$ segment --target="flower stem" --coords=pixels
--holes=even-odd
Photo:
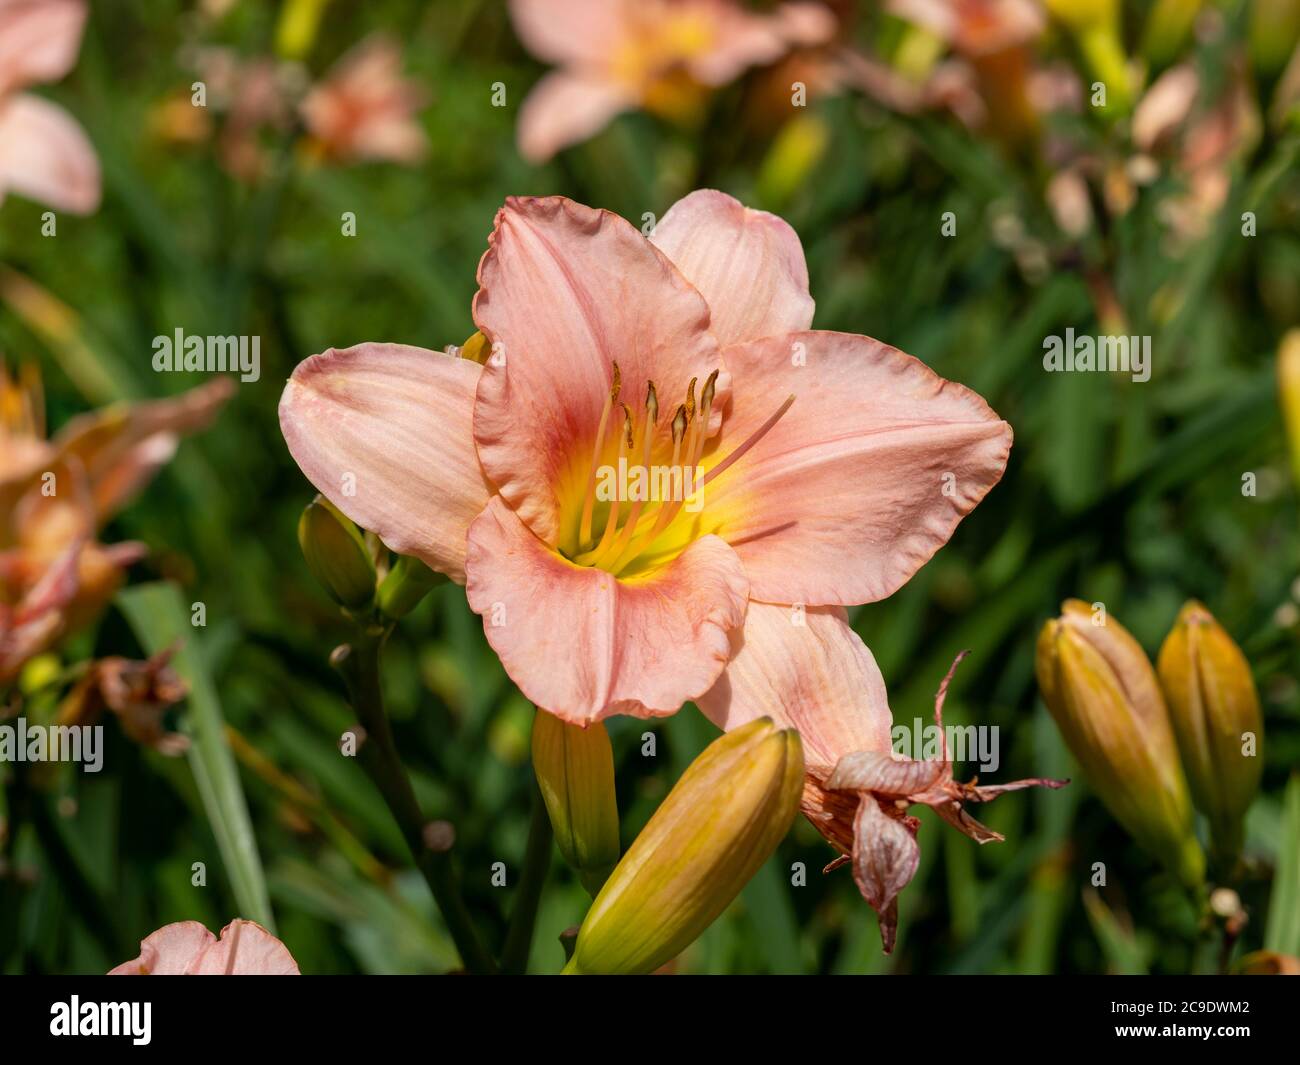
[[[539,788],[534,782],[532,789],[532,812],[523,871],[518,891],[518,898],[511,916],[501,960],[502,970],[508,974],[524,974],[527,969],[537,911],[550,863],[553,838],[551,822]]]
[[[431,847],[425,835],[425,822],[410,782],[398,756],[390,723],[383,706],[379,662],[381,650],[392,626],[364,625],[355,640],[336,649],[330,662],[344,678],[353,707],[366,734],[359,750],[361,763],[379,791],[401,831],[415,863],[430,888],[466,969],[473,973],[494,973],[497,967],[478,938],[460,890],[459,882],[448,849]]]

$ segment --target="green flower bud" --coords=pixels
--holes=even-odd
[[[1036,670],[1041,693],[1070,750],[1085,769],[1092,786],[1112,814],[1144,849],[1156,856],[1188,887],[1197,888],[1204,880],[1204,856],[1194,834],[1194,817],[1188,788],[1178,756],[1177,745],[1156,676],[1143,649],[1115,619],[1096,614],[1080,600],[1065,601],[1062,616],[1045,624],[1038,640]]]
[[[354,524],[324,497],[318,494],[304,510],[298,523],[298,540],[308,567],[318,582],[337,603],[351,610],[361,609],[369,605],[374,598],[376,575],[374,564],[360,532]]]
[[[399,556],[393,566],[380,584],[377,595],[377,604],[381,612],[390,619],[399,620],[404,617],[419,604],[430,590],[446,582],[448,578],[434,571],[421,561],[410,556]]]
[[[538,710],[532,730],[532,754],[535,773],[552,824],[555,840],[566,861],[575,869],[588,893],[595,896],[617,863],[620,853],[619,822],[614,783],[613,753],[604,725],[597,721],[584,728],[564,722],[550,713]]]
[[[575,953],[563,971],[576,974],[639,974],[651,972],[680,953],[725,910],[786,834],[800,805],[804,767],[801,743],[796,731],[778,729],[769,718],[760,718],[717,739],[691,764],[624,856],[593,903],[579,931]]]
[[[1159,654],[1157,668],[1194,802],[1209,820],[1216,854],[1230,865],[1240,852],[1243,816],[1258,791],[1261,773],[1262,714],[1250,667],[1239,648],[1203,605],[1191,600],[1182,609]]]

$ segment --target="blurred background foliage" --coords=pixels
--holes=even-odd
[[[221,166],[214,127],[177,134],[174,102],[189,104],[196,48],[223,47],[247,59],[274,54],[285,3],[96,2],[74,73],[40,92],[65,106],[87,130],[103,165],[103,206],[86,219],[60,215],[57,238],[40,237],[42,206],[11,196],[0,210],[0,260],[63,303],[73,316],[58,330],[0,303],[0,351],[43,366],[52,426],[93,405],[178,392],[202,377],[151,370],[152,338],[174,332],[261,336],[261,380],[242,384],[214,427],[193,440],[110,532],[152,548],[131,584],[166,578],[180,584],[179,610],[206,603],[207,627],[186,631],[189,677],[207,676],[235,758],[277,930],[305,972],[432,972],[454,967],[457,956],[377,794],[336,745],[352,717],[325,659],[346,630],[301,560],[293,529],[312,491],[287,454],[275,415],[283,380],[307,354],[373,339],[441,348],[470,336],[475,266],[505,196],[560,193],[640,222],[695,187],[714,186],[787,218],[804,240],[819,327],[880,337],[983,394],[1017,434],[1007,475],[934,560],[895,596],[853,614],[885,675],[897,721],[930,716],[934,691],[956,651],[972,648],[948,699],[949,721],[999,726],[1003,763],[991,780],[1077,774],[1035,691],[1033,639],[1067,595],[1104,603],[1153,654],[1186,597],[1202,599],[1250,655],[1266,713],[1264,788],[1249,817],[1246,949],[1263,944],[1272,868],[1300,845],[1281,798],[1300,755],[1300,536],[1273,366],[1281,336],[1300,321],[1300,189],[1296,125],[1271,122],[1229,162],[1227,198],[1192,238],[1174,233],[1160,205],[1183,186],[1166,167],[1118,212],[1093,189],[1093,224],[1068,235],[1044,195],[1054,169],[1044,149],[1011,146],[936,109],[893,109],[848,82],[813,94],[806,109],[775,105],[763,70],[715,92],[704,111],[683,125],[636,111],[542,166],[523,161],[514,138],[519,104],[546,68],[522,49],[503,4],[472,0],[329,2],[295,76],[313,79],[373,30],[401,40],[405,70],[429,95],[419,117],[432,149],[421,165],[331,165],[309,155],[291,128],[260,133],[265,171],[248,181]],[[844,870],[821,876],[833,853],[803,820],[738,901],[677,963],[686,972],[1181,972],[1196,967],[1195,912],[1078,780],[1063,792],[1010,794],[981,814],[1008,842],[981,848],[922,813],[922,869],[902,896],[898,952],[882,956],[875,917]],[[33,834],[16,840],[15,860],[32,879],[6,972],[101,972],[134,953],[136,940],[167,921],[198,919],[214,930],[246,911],[188,762],[138,747],[113,728],[103,774],[62,773],[50,798],[60,861]],[[387,659],[388,706],[425,811],[456,824],[456,851],[471,907],[495,947],[517,882],[529,819],[531,706],[512,688],[458,589],[444,585],[396,630]],[[714,730],[691,706],[669,720],[611,722],[625,845]],[[1205,4],[1214,33],[1190,33],[1144,77],[1186,59],[1213,85],[1244,55],[1247,91],[1266,114],[1296,40],[1251,31],[1258,4]],[[1042,371],[1044,336],[1104,333],[1118,322],[1153,339],[1152,378]],[[127,598],[61,650],[64,659],[145,652],[160,605]],[[539,916],[531,969],[558,971],[560,931],[582,919],[587,896],[557,858]],[[870,3],[839,4],[841,42],[888,64],[909,26]],[[1049,120],[1097,157],[1123,156],[1126,121],[1084,108]],[[1078,68],[1075,42],[1054,22],[1036,49]],[[1125,39],[1136,49],[1152,3],[1123,6]],[[506,889],[489,884],[495,861],[511,871]],[[191,864],[207,863],[207,887],[192,887]],[[1242,211],[1256,212],[1257,236],[1242,235]],[[1106,887],[1091,889],[1094,862],[1106,863]],[[341,215],[356,212],[356,236],[341,235]],[[793,862],[807,866],[807,886],[791,885]],[[1243,473],[1256,474],[1257,495],[1242,495]],[[506,107],[490,105],[496,82],[505,84]]]

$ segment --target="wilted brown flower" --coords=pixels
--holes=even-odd
[[[182,700],[188,693],[188,686],[169,664],[175,648],[161,652],[142,662],[119,657],[110,657],[94,661],[60,705],[58,719],[60,725],[93,725],[107,708],[117,716],[123,730],[130,739],[167,755],[178,755],[188,749],[189,741],[185,736],[165,731],[163,717],[168,708]]]

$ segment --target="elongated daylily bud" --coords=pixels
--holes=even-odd
[[[374,564],[357,527],[324,497],[318,494],[302,513],[298,526],[298,539],[309,569],[327,593],[340,605],[354,610],[366,607],[374,598],[376,575]]]
[[[1277,372],[1278,390],[1287,437],[1294,480],[1300,487],[1300,329],[1292,329],[1285,335],[1279,348],[1277,359]]]
[[[1242,819],[1258,789],[1261,772],[1260,743],[1263,735],[1260,706],[1249,664],[1232,639],[1200,602],[1189,601],[1182,609],[1159,654],[1157,668],[1195,805],[1209,818],[1216,852],[1229,863],[1239,854],[1242,838]]]
[[[1041,693],[1066,742],[1087,773],[1094,788],[1111,813],[1140,844],[1159,859],[1188,887],[1197,887],[1204,879],[1204,857],[1193,831],[1193,811],[1168,714],[1154,671],[1143,649],[1112,616],[1095,625],[1092,608],[1077,599],[1064,602],[1061,617],[1045,624],[1038,641],[1036,669]]]
[[[1103,110],[1114,112],[1128,110],[1131,92],[1128,64],[1121,35],[1121,12],[1118,0],[1045,0],[1046,8],[1074,34],[1092,76],[1106,86],[1107,99]]]
[[[580,930],[574,955],[565,968],[565,973],[638,974],[651,972],[687,947],[722,913],[784,837],[798,809],[804,770],[802,747],[796,731],[778,729],[769,718],[760,718],[717,739],[690,765],[618,865],[593,903]]]
[[[554,830],[555,841],[566,860],[577,872],[588,893],[595,896],[620,858],[619,821],[615,793],[612,749],[604,725],[598,721],[585,728],[567,723],[545,711],[537,712],[532,731],[532,751],[535,774]]]

